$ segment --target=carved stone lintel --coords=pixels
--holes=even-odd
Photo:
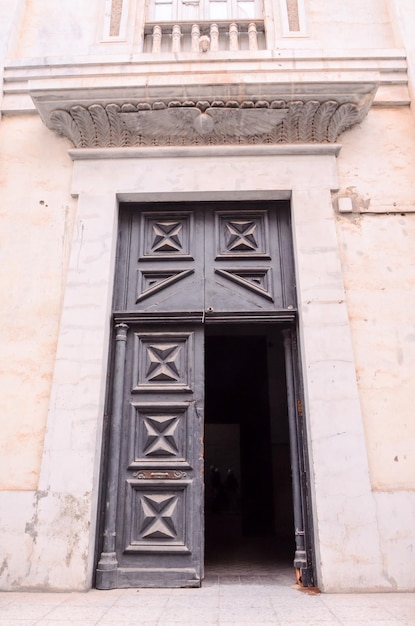
[[[87,106],[71,106],[67,109],[57,109],[51,112],[48,121],[49,128],[70,139],[76,148],[134,147],[147,146],[248,144],[335,143],[340,134],[363,119],[371,102],[367,99],[360,104],[331,100],[277,100],[253,99],[240,101],[235,100],[191,101],[164,101],[117,104],[94,104]]]

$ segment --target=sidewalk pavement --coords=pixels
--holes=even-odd
[[[415,626],[415,593],[312,594],[295,588],[280,581],[264,581],[252,580],[248,577],[212,577],[199,589],[136,589],[63,593],[0,592],[0,626],[98,626],[153,626],[202,625],[297,626],[359,626],[364,624],[371,626]]]

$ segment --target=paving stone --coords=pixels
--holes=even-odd
[[[174,626],[178,625],[203,626],[220,626],[249,624],[249,626],[349,626],[415,626],[415,594],[323,594],[311,596],[285,585],[270,586],[254,584],[241,584],[238,574],[239,583],[233,585],[216,583],[209,587],[194,589],[151,589],[103,591],[98,592],[50,594],[32,593],[0,593],[0,626]]]

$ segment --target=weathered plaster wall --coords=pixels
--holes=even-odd
[[[1,101],[2,87],[3,69],[6,58],[16,44],[19,34],[19,30],[20,24],[23,18],[26,3],[25,0],[0,0],[0,99]]]
[[[1,543],[0,578],[9,589],[23,585],[42,588],[87,588],[91,583],[102,411],[104,393],[116,210],[115,186],[106,196],[100,189],[102,178],[111,186],[112,164],[94,163],[82,179],[87,188],[94,174],[94,189],[88,188],[72,247],[72,270],[61,351],[72,359],[54,361],[76,201],[68,193],[73,166],[67,154],[68,143],[47,130],[36,116],[4,117],[0,124],[0,288],[2,293],[0,395],[3,401],[0,458]],[[343,148],[338,161],[341,193],[353,198],[355,212],[335,217],[343,276],[337,270],[336,285],[345,283],[366,439],[362,438],[357,394],[344,398],[345,388],[355,386],[353,362],[340,359],[341,367],[347,362],[347,378],[337,373],[336,386],[327,385],[329,357],[321,367],[314,359],[318,349],[341,352],[349,337],[346,310],[339,319],[346,333],[337,346],[330,342],[322,310],[329,308],[335,318],[341,296],[328,307],[326,293],[338,253],[336,245],[321,256],[317,245],[325,230],[334,231],[328,182],[323,199],[312,177],[311,156],[283,183],[298,185],[296,202],[299,212],[296,235],[303,258],[301,276],[305,305],[303,320],[313,372],[308,381],[314,401],[309,403],[312,437],[319,567],[325,589],[366,587],[407,589],[414,585],[414,574],[406,569],[414,544],[413,521],[415,517],[414,460],[409,454],[415,447],[410,378],[415,366],[414,290],[415,182],[415,136],[410,109],[373,109],[364,123],[342,136]],[[53,0],[29,0],[19,46],[10,48],[12,58],[87,55],[97,38],[99,1],[65,0],[58,7]],[[141,188],[153,194],[163,180],[166,193],[178,190],[163,178],[165,171],[179,167],[178,189],[234,192],[234,172],[240,170],[238,184],[254,189],[278,187],[287,159],[244,161],[212,160],[209,173],[205,159],[157,165],[152,158],[128,165],[129,183],[119,189],[134,193]],[[307,3],[310,40],[324,48],[378,48],[396,45],[385,0],[319,0]],[[22,0],[0,1],[0,56],[5,54]],[[310,314],[307,298],[315,298],[315,280],[321,285],[320,299]],[[83,247],[84,223],[89,224],[89,246]],[[51,417],[46,446],[44,440],[48,405]],[[406,10],[413,8],[411,0],[393,0]],[[52,372],[58,392],[50,399]],[[82,305],[87,301],[90,318],[86,319]],[[367,450],[371,483],[365,470]],[[123,178],[126,165],[118,164]],[[351,432],[341,432],[343,422]],[[339,535],[338,519],[344,524]],[[355,469],[356,454],[361,465]],[[361,491],[362,475],[366,491]]]
[[[409,89],[413,100],[415,93],[415,14],[413,0],[389,0],[389,12],[395,33],[397,45],[404,47],[406,52],[408,67]],[[414,107],[412,105],[412,114],[415,115]]]
[[[276,28],[279,35],[275,47],[300,46],[309,45],[313,47],[351,49],[393,47],[395,43],[395,36],[389,17],[387,0],[367,0],[363,3],[358,0],[316,0],[305,3],[307,28],[307,38],[297,38],[281,39],[280,18],[280,10],[278,4],[275,11]],[[27,0],[27,9],[16,57],[71,56],[86,55],[96,48],[90,48],[101,40],[103,2],[92,0],[86,3],[82,0],[62,0],[58,12],[55,0]],[[137,41],[138,33],[130,33],[129,37]],[[141,21],[138,15],[137,27]],[[45,21],[45,15],[50,17]],[[114,49],[115,54],[120,50]]]
[[[391,47],[395,45],[393,31],[391,27],[386,0],[349,0],[319,0],[306,3],[309,14],[309,32],[311,37],[320,41],[322,46],[326,48],[372,48]]]
[[[2,400],[2,428],[0,446],[0,490],[34,490],[37,485],[58,333],[61,301],[65,283],[67,260],[75,210],[75,202],[68,192],[73,163],[66,154],[67,141],[55,137],[46,129],[37,116],[3,118],[0,124],[0,289],[2,295],[2,305],[0,311],[0,396]]]
[[[37,57],[67,55],[72,56],[85,55],[89,53],[89,46],[95,42],[98,34],[98,23],[100,3],[96,0],[60,0],[59,7],[55,0],[27,0],[27,8],[20,35],[19,45],[16,53],[16,57]]]
[[[413,175],[415,168],[415,130],[409,108],[381,109],[374,108],[361,126],[344,135],[342,151],[338,159],[341,193],[352,198],[355,212],[338,216],[337,223],[340,249],[353,337],[373,489],[415,489],[415,460],[411,452],[415,447],[415,424],[412,418],[413,396],[413,373],[415,369],[415,319],[413,315],[415,300],[415,181]]]
[[[371,471],[373,489],[415,489],[415,459],[413,453],[415,446],[415,423],[413,419],[413,373],[415,369],[415,320],[413,314],[415,307],[415,214],[398,214],[393,215],[345,216],[338,218],[339,234],[350,319],[352,326],[357,369]]]
[[[337,232],[350,321],[372,487],[376,504],[378,532],[383,561],[383,574],[394,589],[400,588],[408,570],[408,563],[412,561],[415,541],[411,520],[415,519],[415,423],[413,419],[413,373],[415,369],[415,219],[415,134],[411,112],[408,108],[379,109],[373,108],[363,124],[343,135],[343,147],[338,159],[340,194],[352,198],[354,212],[337,216]],[[414,585],[408,581],[407,589]]]

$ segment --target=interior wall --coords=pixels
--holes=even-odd
[[[282,335],[283,323],[243,326],[231,324],[214,328],[206,326],[205,352],[206,356],[205,462],[207,555],[222,558],[230,553],[235,563],[251,540],[257,541],[259,566],[264,547],[277,559],[285,558],[292,565],[295,548],[287,398],[284,349]],[[229,467],[238,481],[237,500],[227,500],[226,477]],[[224,498],[223,502],[213,500],[220,494],[214,488],[215,478],[212,473],[217,467],[220,471]]]

